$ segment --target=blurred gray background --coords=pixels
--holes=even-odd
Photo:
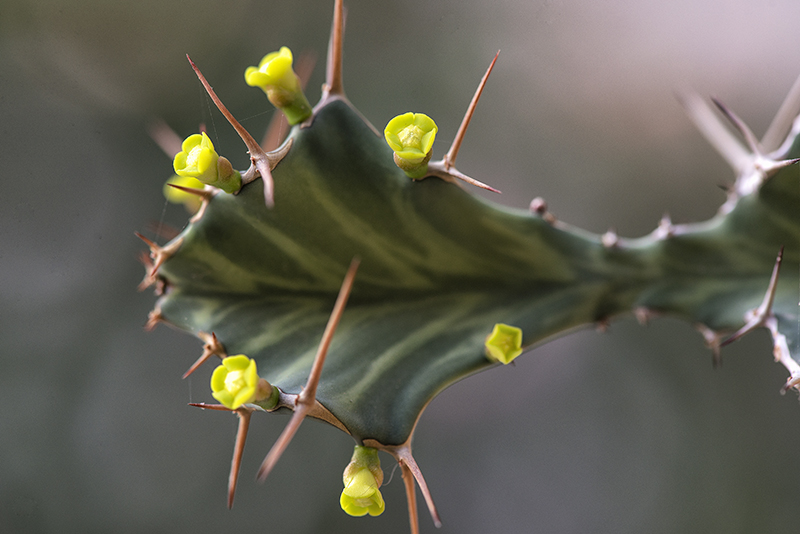
[[[234,509],[225,508],[226,481],[236,424],[234,416],[191,409],[188,401],[210,401],[207,368],[183,382],[179,377],[200,352],[200,341],[162,326],[147,334],[142,328],[155,297],[135,290],[144,271],[135,258],[144,247],[132,234],[161,223],[179,228],[187,219],[180,206],[166,206],[160,191],[172,165],[145,133],[148,123],[159,116],[185,137],[206,122],[215,145],[240,168],[246,167],[245,149],[206,97],[183,56],[189,53],[236,116],[258,137],[273,113],[262,93],[243,84],[243,70],[282,45],[316,52],[319,62],[307,94],[318,99],[333,2],[316,0],[214,1],[3,0],[0,6],[0,161],[3,169],[0,226],[0,532],[21,532],[408,532],[403,484],[385,456],[387,513],[378,518],[352,519],[340,510],[341,473],[354,445],[347,435],[317,422],[305,424],[265,486],[255,482],[253,473],[287,420],[281,416],[254,417]],[[498,201],[520,208],[542,195],[559,218],[598,233],[612,226],[623,236],[649,233],[665,211],[678,223],[711,217],[724,198],[717,185],[730,181],[732,174],[691,125],[673,95],[689,88],[721,98],[762,134],[800,70],[800,4],[796,0],[746,1],[428,1],[349,0],[344,73],[348,97],[376,126],[409,109],[433,115],[440,127],[437,158],[444,153],[481,75],[497,49],[503,50],[459,156],[459,169],[505,191]],[[772,361],[769,337],[760,331],[723,351],[724,365],[715,372],[701,338],[689,325],[663,318],[644,328],[628,318],[616,321],[605,335],[587,329],[535,349],[510,367],[483,373],[451,387],[431,404],[417,428],[415,452],[445,521],[441,533],[526,532],[559,533],[796,532],[796,508],[800,498],[800,406],[795,396],[777,394],[787,372]],[[436,531],[422,509],[422,532]]]

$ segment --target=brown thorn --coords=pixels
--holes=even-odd
[[[489,76],[492,71],[500,52],[499,49],[481,80],[463,118],[452,144],[449,150],[443,159],[445,170],[449,170],[455,163],[456,158],[464,137],[481,95],[483,91]]]
[[[419,486],[427,505],[434,524],[438,529],[442,525],[441,520],[424,477],[415,460],[408,445],[405,445],[391,451],[387,451],[393,454],[402,467],[409,470]]]
[[[771,276],[767,291],[759,307],[748,312],[749,317],[745,325],[720,344],[723,347],[739,339],[751,331],[764,325],[767,319],[772,316],[772,308],[775,298],[784,249],[782,245],[776,259]]]
[[[150,257],[154,260],[150,263],[146,264],[147,272],[143,280],[138,287],[140,291],[152,285],[158,281],[157,272],[161,265],[176,252],[182,243],[183,239],[179,238],[174,240],[164,247],[161,247],[154,242],[137,232],[134,234],[147,244],[150,249]]]
[[[138,232],[134,232],[134,236],[135,235],[143,241],[150,249],[151,253],[151,257],[155,257],[161,250],[161,247],[154,242],[144,236]]]
[[[759,141],[747,125],[729,108],[715,97],[711,97],[711,99],[717,107],[734,126],[743,137],[748,147],[753,154],[760,155],[762,151]]]
[[[148,253],[144,251],[140,251],[138,259],[143,264],[145,268],[149,270],[151,268],[152,268],[153,263],[149,254],[150,253]]]
[[[800,162],[800,158],[795,158],[793,159],[776,161],[770,166],[769,171],[774,172],[783,168],[796,164]]]
[[[454,168],[451,168],[449,171],[451,175],[471,185],[496,193],[501,194],[501,191],[486,184],[470,177],[458,171]]]
[[[251,161],[261,175],[264,186],[265,203],[269,207],[274,206],[273,189],[273,182],[270,168],[270,164],[266,154],[261,147],[249,133],[234,117],[218,97],[208,82],[198,68],[187,54],[187,58],[196,74],[214,103],[223,115],[233,127],[245,144],[250,154]]]
[[[796,117],[800,111],[800,77],[798,77],[791,88],[784,101],[781,105],[772,122],[767,129],[761,141],[761,145],[766,151],[771,152],[778,149],[781,143],[788,133]]]
[[[712,369],[718,369],[722,367],[722,361],[720,348],[718,343],[717,345],[711,347],[712,353]]]
[[[442,160],[429,163],[428,168],[429,175],[438,177],[448,182],[455,183],[455,179],[461,180],[471,185],[496,193],[500,194],[501,191],[468,176],[460,172],[454,167],[445,170],[445,161]]]
[[[223,358],[227,356],[224,346],[220,343],[217,337],[213,331],[210,335],[205,332],[199,331],[196,336],[205,342],[204,349],[210,351],[214,354]]]
[[[228,484],[228,509],[232,508],[236,487],[241,466],[242,457],[244,449],[252,411],[244,408],[240,408],[235,411],[239,417],[239,425],[236,438]]]
[[[753,155],[747,151],[740,141],[722,122],[718,116],[706,102],[694,92],[676,95],[692,121],[701,133],[735,171],[740,173],[749,166]]]
[[[712,351],[712,365],[714,369],[721,367],[722,363],[720,347],[720,335],[715,331],[704,324],[699,323],[694,326],[701,334],[704,338],[705,345]]]
[[[784,385],[781,389],[781,394],[784,394],[791,389],[800,387],[800,376],[796,377],[789,377]]]
[[[322,100],[324,100],[330,95],[344,96],[342,75],[343,57],[344,12],[343,0],[335,0],[334,15],[328,51],[326,75],[326,80],[323,90]]]
[[[358,258],[353,258],[343,281],[332,312],[330,316],[317,351],[306,385],[297,397],[293,416],[262,463],[257,476],[258,480],[263,482],[272,470],[294,436],[303,420],[316,402],[315,396],[328,349],[347,302],[360,261]]]
[[[174,156],[182,151],[182,144],[183,140],[180,137],[173,129],[169,127],[167,123],[161,119],[155,119],[147,127],[148,133],[152,139],[169,158],[174,158]]]
[[[204,363],[215,354],[209,351],[204,351],[202,355],[193,363],[187,371],[183,374],[182,379],[184,379],[188,377]]]
[[[206,409],[220,411],[235,411],[223,405],[219,404],[195,403],[188,403],[189,406],[197,407],[202,409]]]
[[[184,379],[191,375],[193,372],[214,355],[223,358],[227,355],[224,348],[213,332],[209,335],[203,332],[198,332],[198,336],[205,342],[203,353],[195,362],[184,374],[181,379]]]
[[[419,534],[419,522],[416,498],[416,489],[412,472],[406,463],[401,461],[399,464],[401,468],[402,477],[405,487],[408,506],[411,534]]]
[[[140,262],[144,265],[146,272],[144,277],[137,287],[137,291],[142,291],[151,286],[157,283],[158,279],[154,271],[154,264],[150,256],[147,252],[141,251],[139,258]]]
[[[772,308],[777,290],[777,285],[784,252],[784,246],[781,246],[774,265],[767,291],[758,312],[766,317],[772,313]]]
[[[303,404],[296,404],[292,417],[262,463],[257,474],[257,478],[260,482],[264,482],[291,441],[310,408]]]
[[[177,189],[186,193],[195,195],[206,201],[210,200],[213,196],[213,193],[209,191],[203,189],[199,189],[182,186],[175,184],[166,184],[171,187]]]
[[[148,315],[148,319],[144,327],[145,331],[152,331],[156,327],[158,323],[163,321],[164,317],[159,309],[155,309],[150,311]]]

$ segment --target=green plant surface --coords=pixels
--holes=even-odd
[[[230,353],[245,353],[257,360],[263,377],[286,392],[297,394],[307,379],[319,339],[350,259],[358,255],[362,262],[351,299],[326,364],[324,377],[317,397],[357,439],[372,438],[388,446],[407,441],[420,412],[436,393],[454,381],[493,364],[484,355],[483,342],[497,321],[521,326],[526,347],[571,328],[600,321],[638,308],[675,316],[722,331],[741,327],[745,312],[761,303],[780,246],[798,241],[797,170],[794,166],[773,177],[759,195],[746,196],[731,213],[702,224],[680,227],[674,237],[656,235],[605,247],[600,238],[550,223],[534,214],[494,206],[436,178],[414,183],[392,164],[391,152],[344,102],[338,99],[319,110],[311,127],[293,130],[291,151],[274,171],[277,204],[271,210],[264,206],[261,183],[248,184],[238,195],[215,195],[201,217],[179,236],[180,248],[158,271],[171,288],[158,306],[167,321],[190,332],[214,332]],[[797,324],[791,279],[780,282],[776,311],[786,324]],[[799,261],[797,247],[789,247],[783,255],[788,263]],[[796,336],[791,336],[791,347],[796,355]]]
[[[315,0],[224,0],[117,2],[94,0],[4,0],[0,18],[0,156],[6,177],[0,204],[0,385],[4,406],[0,421],[0,533],[168,532],[332,532],[409,534],[403,482],[393,458],[382,451],[384,514],[353,519],[340,509],[343,470],[353,452],[353,437],[323,422],[305,421],[265,485],[253,476],[292,413],[253,414],[233,510],[226,509],[225,492],[238,416],[194,408],[187,403],[212,402],[210,361],[185,380],[180,378],[201,352],[202,340],[161,325],[150,333],[141,329],[157,297],[134,289],[143,277],[136,229],[162,246],[183,229],[188,217],[183,206],[166,204],[161,190],[173,164],[147,133],[153,118],[160,117],[183,138],[203,130],[236,170],[249,165],[242,144],[206,95],[184,57],[188,52],[236,117],[259,140],[274,112],[262,90],[245,85],[242,74],[266,53],[289,45],[298,61],[310,50],[318,59],[305,91],[312,104],[320,99],[332,3]],[[648,235],[667,211],[676,225],[713,218],[735,176],[691,123],[675,96],[690,89],[725,101],[761,138],[798,73],[800,3],[793,0],[754,2],[529,2],[346,0],[345,87],[348,99],[379,129],[398,114],[410,111],[428,113],[439,126],[432,161],[445,154],[481,75],[498,49],[502,50],[458,156],[457,168],[502,190],[502,195],[467,189],[485,199],[527,212],[531,199],[543,197],[552,216],[599,236],[612,227],[621,239]],[[665,315],[640,326],[628,310],[601,328],[586,325],[528,350],[511,365],[492,367],[444,389],[426,408],[414,431],[414,455],[428,482],[444,523],[440,530],[422,513],[420,529],[423,533],[548,532],[665,532],[795,533],[800,415],[794,393],[777,394],[789,373],[773,360],[771,335],[763,328],[722,349],[718,368],[691,322]],[[798,279],[798,264],[783,261],[780,283]]]
[[[448,160],[431,165],[431,176],[414,182],[394,165],[392,155],[377,133],[345,99],[341,85],[341,64],[329,62],[327,89],[311,118],[293,128],[282,148],[273,153],[271,177],[252,180],[261,150],[245,137],[254,163],[242,190],[231,196],[206,187],[203,207],[179,236],[163,247],[151,246],[153,261],[145,282],[158,282],[160,297],[150,324],[164,321],[209,341],[205,356],[242,353],[257,360],[260,374],[285,397],[279,407],[297,410],[286,439],[296,431],[305,388],[323,412],[312,413],[352,435],[357,443],[392,451],[405,470],[412,464],[411,441],[419,416],[436,394],[459,379],[496,364],[486,356],[485,340],[497,322],[521,327],[525,348],[589,323],[603,325],[616,316],[632,312],[642,321],[661,314],[688,320],[703,333],[717,360],[723,335],[742,327],[736,338],[754,328],[768,326],[775,340],[775,355],[791,373],[784,390],[800,383],[795,284],[778,276],[781,262],[800,262],[800,222],[795,127],[782,147],[766,152],[734,114],[718,104],[746,140],[742,146],[728,134],[711,134],[711,140],[736,169],[736,180],[718,214],[705,223],[674,225],[666,217],[648,237],[622,240],[613,232],[597,236],[557,221],[540,200],[527,211],[512,210],[481,200],[452,182],[459,174]],[[319,376],[317,346],[351,258],[361,260],[357,280]],[[707,111],[692,100],[686,104],[703,130],[718,126],[704,117]],[[341,57],[335,26],[331,57]],[[239,410],[245,435],[251,412]],[[271,452],[261,469],[264,477],[275,460]],[[792,124],[779,114],[779,129],[788,130]],[[427,489],[417,471],[413,472],[427,497]],[[289,441],[280,439],[277,455]]]

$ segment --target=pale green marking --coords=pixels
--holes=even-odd
[[[309,324],[319,324],[318,316],[319,308],[311,303],[307,306],[301,307],[284,315],[274,320],[258,334],[252,337],[246,345],[247,349],[254,353],[263,351],[269,347],[273,347],[277,345],[282,341],[293,336],[297,336],[299,332],[306,330]]]
[[[348,390],[348,395],[355,399],[363,397],[370,384],[376,382],[380,376],[390,372],[403,355],[419,349],[425,345],[428,341],[435,338],[445,331],[458,324],[464,317],[468,316],[477,305],[484,300],[477,295],[466,299],[459,299],[460,305],[457,312],[443,317],[439,320],[428,323],[422,328],[407,336],[405,340],[390,347],[371,360],[361,379],[352,385]]]
[[[338,261],[318,250],[310,251],[302,246],[302,240],[293,238],[277,229],[261,224],[255,224],[253,221],[252,226],[268,241],[273,243],[287,258],[293,262],[297,272],[291,273],[284,277],[274,276],[264,279],[277,287],[290,290],[299,290],[306,291],[311,290],[305,277],[298,276],[298,271],[308,274],[312,279],[316,280],[320,290],[340,286],[343,273],[340,267],[332,269],[331,266],[340,266]]]

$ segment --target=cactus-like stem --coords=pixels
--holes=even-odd
[[[420,487],[436,526],[440,517],[409,446],[419,417],[432,398],[450,384],[480,370],[511,361],[521,351],[562,332],[587,324],[602,330],[617,316],[632,313],[642,325],[663,314],[687,320],[699,331],[718,366],[724,333],[736,331],[731,340],[762,326],[772,333],[775,359],[790,372],[782,390],[800,389],[800,318],[794,281],[778,277],[781,262],[800,263],[799,176],[800,120],[788,118],[800,109],[800,82],[796,86],[761,142],[728,107],[715,100],[717,112],[694,94],[682,98],[692,118],[734,170],[735,178],[717,215],[703,223],[675,224],[666,213],[651,234],[635,239],[620,237],[613,228],[599,236],[570,226],[552,215],[542,197],[532,200],[528,212],[493,206],[452,185],[457,179],[494,190],[456,170],[455,159],[494,61],[481,81],[451,147],[442,162],[428,162],[435,128],[389,131],[386,145],[344,96],[342,82],[343,5],[336,0],[324,93],[309,119],[294,126],[280,148],[267,154],[228,112],[194,64],[203,86],[249,147],[252,163],[236,196],[206,189],[192,193],[202,197],[202,206],[184,231],[163,247],[143,237],[150,250],[143,286],[155,285],[160,296],[146,326],[164,322],[196,334],[206,342],[203,354],[189,372],[213,356],[225,357],[228,351],[256,361],[239,390],[242,365],[212,381],[213,394],[231,407],[257,411],[294,410],[294,415],[260,467],[259,478],[266,478],[306,416],[319,418],[350,434],[358,444],[391,453],[402,467],[408,498],[412,532],[418,532],[413,477]],[[252,403],[255,373],[273,388],[261,405]],[[354,264],[347,264],[360,256],[359,285],[353,290]],[[418,168],[398,168],[393,162],[398,151],[409,164]],[[280,196],[272,207],[272,171]],[[264,193],[249,183],[261,174]],[[508,325],[491,337],[492,326]],[[313,342],[325,324],[321,344]],[[736,131],[718,118],[721,111]],[[209,409],[232,409],[202,404]],[[343,310],[352,289],[351,304]]]

